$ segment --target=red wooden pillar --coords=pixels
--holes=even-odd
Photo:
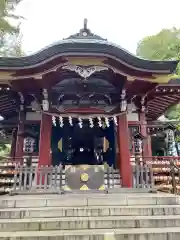
[[[38,165],[41,166],[47,166],[51,165],[51,159],[50,155],[51,145],[51,140],[52,124],[52,120],[51,116],[46,114],[42,113],[41,123],[40,132],[39,153],[39,160]]]
[[[119,161],[120,173],[122,181],[122,187],[132,188],[132,182],[133,178],[132,173],[132,168],[130,160],[129,141],[129,135],[127,117],[126,112],[118,117],[118,125],[119,125],[118,129],[119,155]]]
[[[152,137],[148,136],[147,131],[147,124],[146,117],[144,112],[140,112],[139,115],[140,124],[140,128],[141,134],[146,138],[143,140],[142,151],[142,155],[146,157],[148,157],[152,156],[151,140],[151,138]]]
[[[16,152],[16,145],[17,133],[17,129],[13,129],[12,132],[11,143],[11,147],[10,156],[14,161],[14,159]]]
[[[23,150],[24,142],[24,138],[25,122],[25,113],[22,111],[20,111],[19,114],[19,121],[17,134],[16,143],[16,147],[15,160],[21,164],[23,164],[23,157],[24,153]]]

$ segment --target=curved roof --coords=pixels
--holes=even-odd
[[[92,33],[87,27],[87,22],[85,19],[84,26],[78,33],[71,36],[45,48],[35,54],[24,57],[14,58],[0,57],[0,69],[12,69],[31,68],[42,63],[55,58],[58,56],[69,56],[67,55],[76,56],[103,56],[115,59],[115,60],[120,61],[127,65],[131,66],[132,68],[144,71],[159,73],[171,73],[175,70],[178,63],[179,62],[175,60],[171,61],[151,61],[139,58],[120,47],[115,44],[111,43],[99,36]]]

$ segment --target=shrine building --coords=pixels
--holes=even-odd
[[[139,58],[113,43],[91,32],[85,19],[83,28],[79,32],[51,45],[32,55],[16,58],[0,57],[0,114],[3,118],[1,125],[5,135],[11,134],[12,140],[11,158],[23,165],[24,156],[29,154],[38,156],[38,166],[62,165],[93,165],[106,163],[120,171],[123,187],[132,187],[132,165],[131,161],[134,151],[139,151],[142,157],[152,156],[151,145],[151,140],[147,130],[147,123],[156,120],[171,106],[180,101],[180,84],[169,81],[179,61],[151,61]],[[144,142],[139,145],[134,143],[136,138]]]

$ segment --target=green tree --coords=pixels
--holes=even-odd
[[[180,29],[173,28],[171,29],[164,29],[157,34],[156,35],[148,36],[142,39],[138,44],[136,52],[137,56],[150,60],[170,60],[175,59],[180,60]],[[167,118],[171,119],[175,119],[179,120],[180,118],[180,106],[179,104],[169,108],[167,112],[165,114]],[[180,64],[178,64],[176,71],[173,77],[171,78],[180,78]]]
[[[165,60],[180,59],[180,29],[173,28],[171,29],[164,29],[157,34],[143,38],[138,44],[136,52],[137,56],[139,56],[146,59],[153,60]],[[177,74],[180,74],[179,67],[179,65],[177,69]]]
[[[180,120],[180,104],[176,104],[176,105],[171,106],[165,113],[164,115],[170,120]]]
[[[20,1],[21,0],[0,0],[0,56],[20,56],[22,55],[21,44],[21,37],[19,29],[19,20],[20,22],[21,17],[14,14],[14,12],[15,8]],[[5,155],[9,152],[9,148],[10,144],[7,144],[2,141],[1,143],[0,141],[0,156]]]
[[[18,16],[13,13],[17,4],[21,1],[18,0],[0,0],[0,28],[1,34],[6,33],[4,34],[9,33],[9,34],[16,33],[19,29],[17,27],[10,23],[10,20],[14,19],[18,19],[21,17],[19,16]]]
[[[0,157],[3,156],[8,156],[10,152],[11,148],[11,144],[0,143]]]
[[[0,56],[20,56],[22,55],[21,44],[21,36],[19,30],[19,26],[20,20],[22,17],[15,15],[14,12],[15,8],[20,1],[21,0],[0,0]],[[13,22],[14,24],[11,23]]]
[[[0,56],[3,57],[19,57],[24,55],[24,54],[21,47],[21,35],[19,33],[15,33],[13,34],[4,34],[2,38],[1,37],[0,52]]]

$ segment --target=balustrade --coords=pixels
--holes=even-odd
[[[6,158],[2,158],[0,162],[0,192],[5,193],[12,191],[12,189],[22,192],[26,189],[26,191],[31,191],[35,189],[42,192],[51,192],[56,190],[60,191],[65,184],[66,177],[65,176],[65,170],[61,167],[63,166],[37,167],[38,156],[33,157],[30,165],[27,164],[28,160],[28,157],[23,157],[24,163],[22,166],[17,163],[19,159]],[[140,188],[155,189],[159,191],[165,191],[173,193],[178,194],[180,193],[180,157],[165,156],[167,157],[139,157],[137,162],[137,158],[131,158],[131,163],[133,170],[133,188]],[[117,189],[121,188],[121,180],[119,170],[112,167],[106,166],[104,172],[104,181],[105,189]],[[58,182],[61,177],[62,179],[62,183]],[[39,176],[39,183],[37,180],[37,176]],[[40,180],[43,179],[44,183]]]

